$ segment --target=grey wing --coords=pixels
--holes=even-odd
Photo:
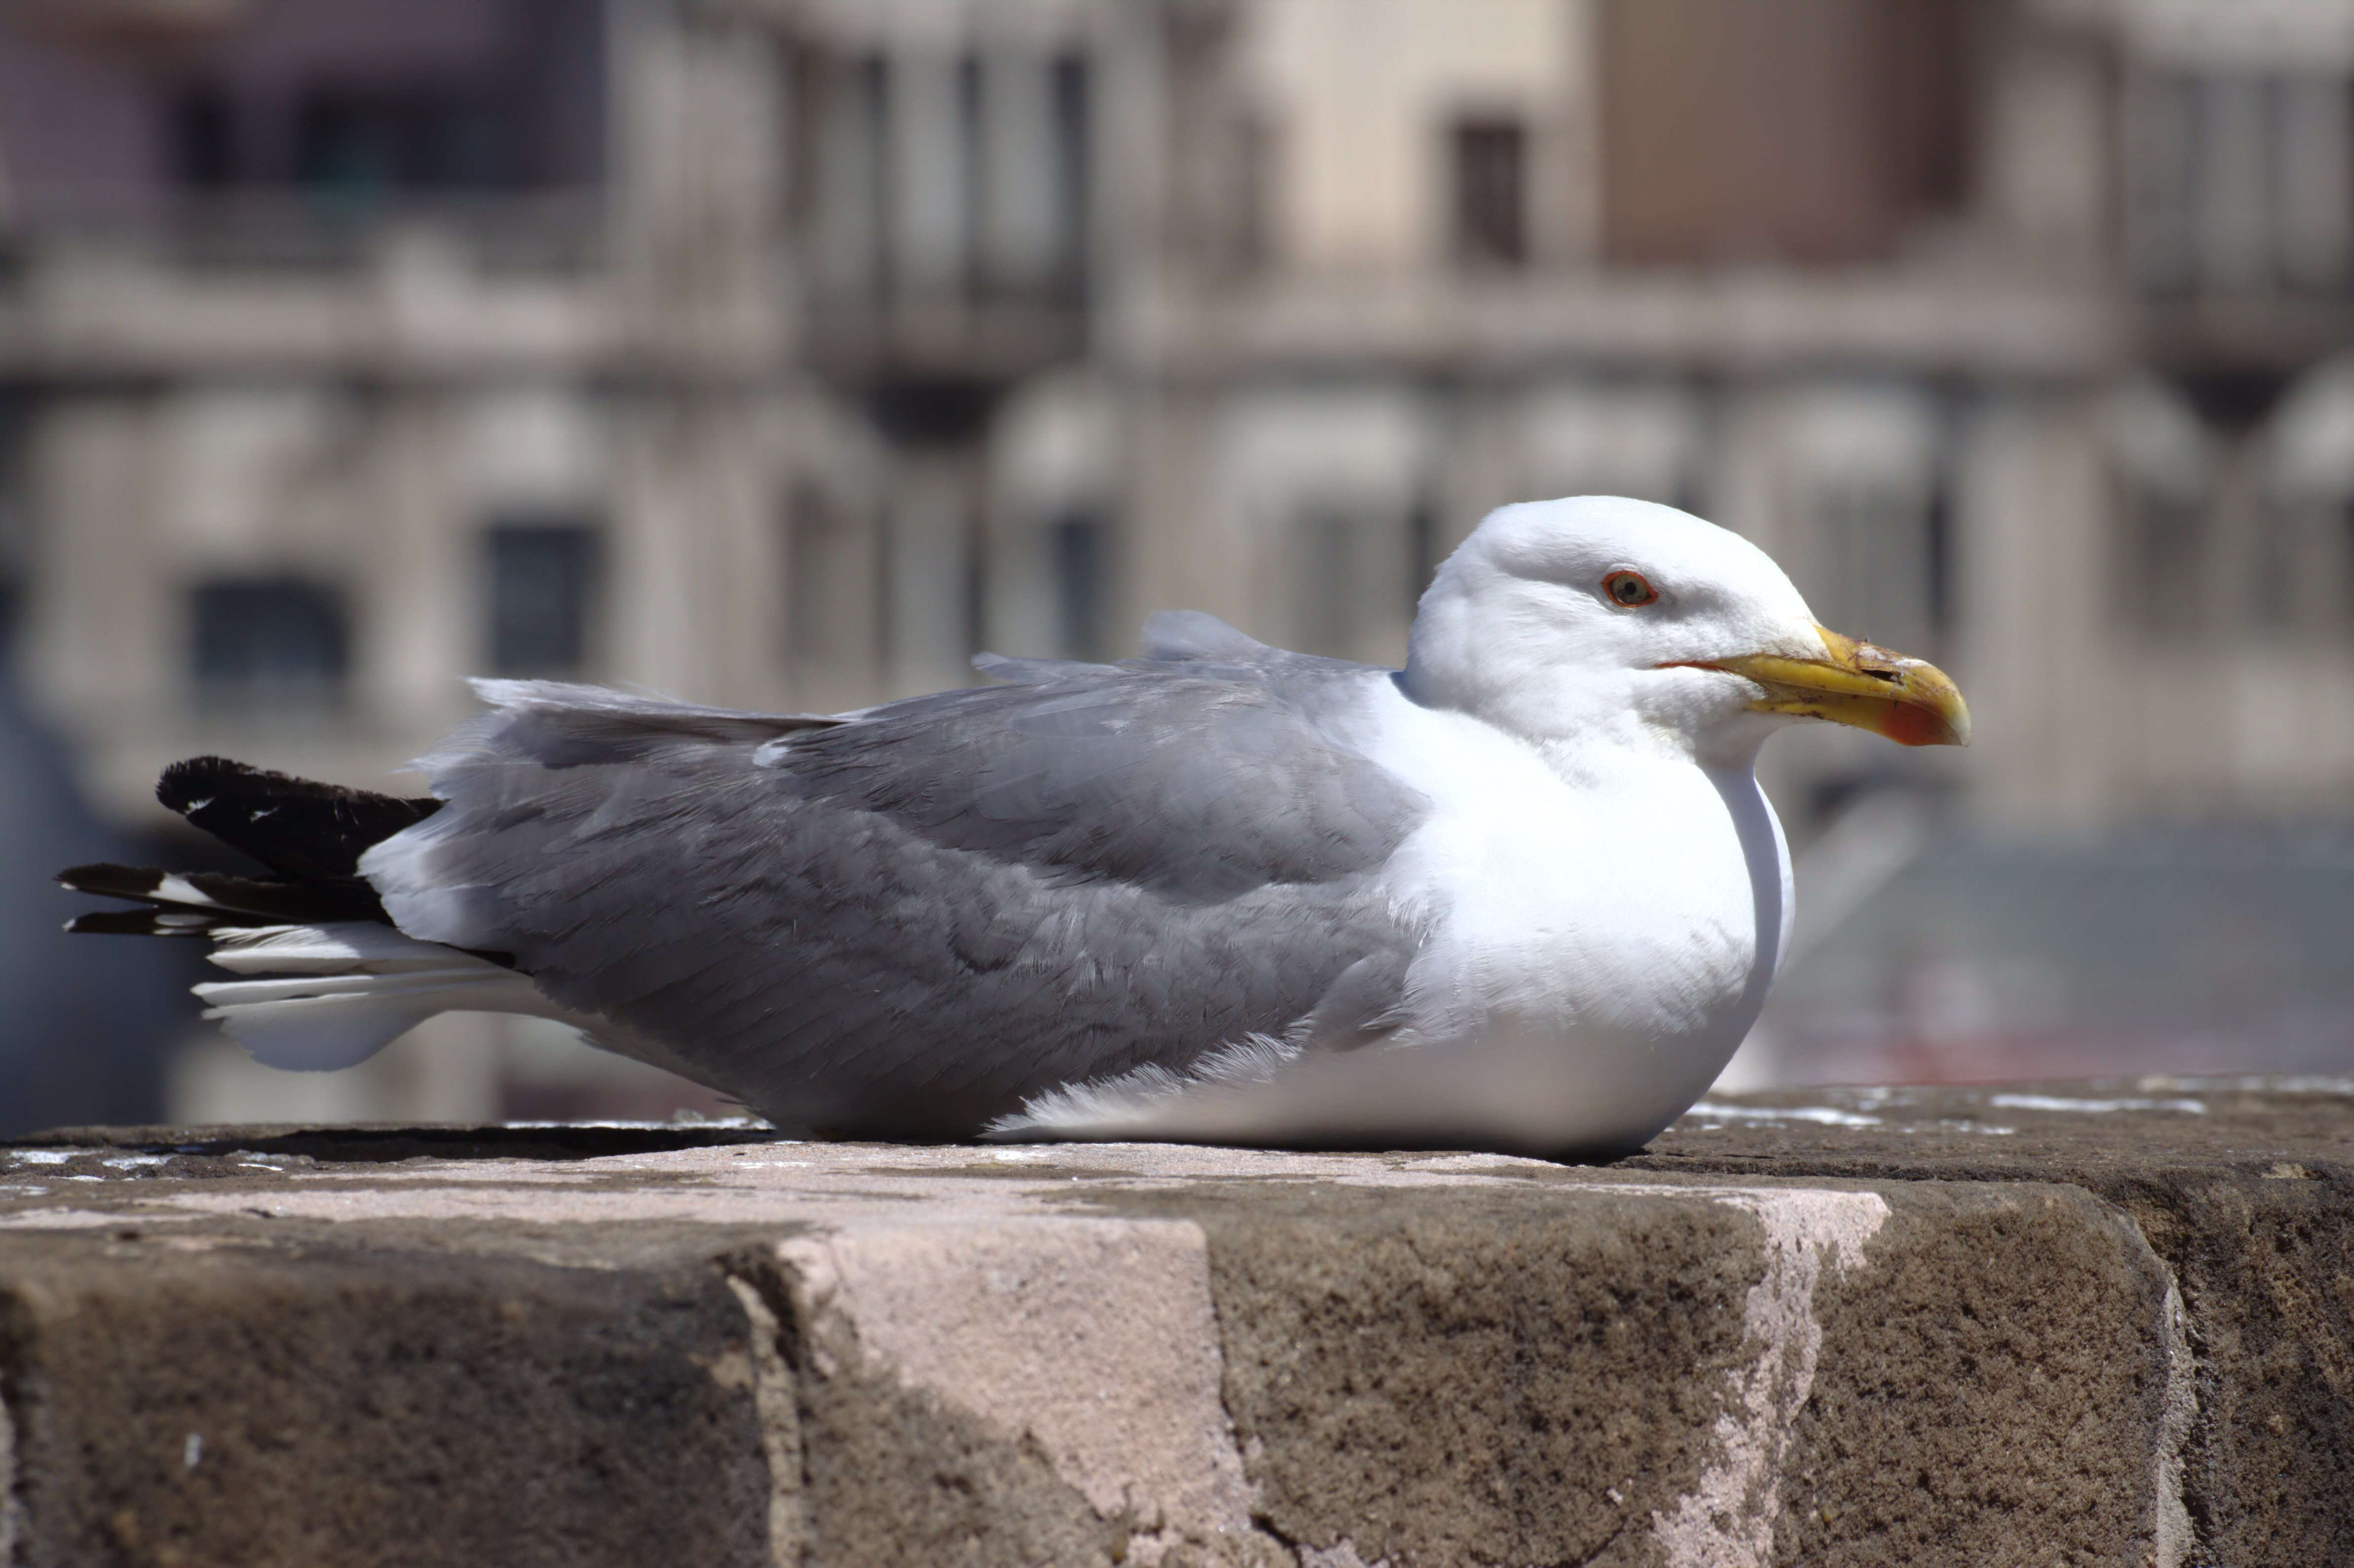
[[[1426,809],[1421,797],[1347,744],[1347,724],[1382,672],[1228,646],[1193,658],[1111,666],[1027,662],[1001,669],[1017,683],[941,694],[832,719],[729,714],[520,682],[485,686],[493,707],[427,763],[448,809],[372,851],[364,867],[402,928],[424,938],[506,954],[557,1002],[658,1041],[783,1125],[850,1135],[970,1135],[1046,1091],[1156,1065],[1176,1072],[1252,1035],[1342,1044],[1382,1029],[1417,940],[1383,893],[1382,868]]]

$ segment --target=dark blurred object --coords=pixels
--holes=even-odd
[[[490,673],[502,676],[576,679],[587,669],[599,568],[599,536],[593,525],[557,519],[495,523],[486,531],[489,646],[487,656]]]
[[[420,207],[478,203],[490,195],[585,191],[603,177],[602,9],[584,0],[408,0],[400,5],[354,5],[320,0],[0,0],[0,129],[11,173],[0,221],[40,231],[129,221],[177,236],[183,243],[230,241],[239,260],[250,260],[278,230],[322,221],[347,223]]]
[[[341,694],[349,666],[348,615],[334,588],[285,577],[211,581],[198,585],[193,593],[194,668],[201,701],[217,707],[274,713],[331,705]]]
[[[183,991],[198,957],[176,944],[69,938],[61,927],[77,902],[54,890],[50,878],[62,866],[99,860],[137,860],[139,851],[100,823],[74,784],[59,742],[27,712],[12,683],[0,677],[0,1137],[69,1123],[146,1121],[163,1114],[162,1063],[175,1037],[193,1024],[192,1007]]]

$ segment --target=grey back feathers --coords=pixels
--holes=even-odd
[[[507,955],[558,1005],[667,1044],[781,1124],[827,1133],[907,1137],[970,1134],[1047,1090],[1155,1066],[1176,1073],[1252,1036],[1341,1046],[1376,1033],[1395,1003],[1416,938],[1383,896],[1381,868],[1427,809],[1422,797],[1353,748],[1351,730],[1387,671],[1274,652],[1204,616],[1158,618],[1144,659],[1119,666],[998,659],[982,667],[1003,682],[835,716],[746,715],[538,683],[482,683],[490,711],[425,763],[444,808],[368,852],[360,865],[404,930],[429,940]]]

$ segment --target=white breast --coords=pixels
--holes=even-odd
[[[1463,715],[1424,709],[1385,687],[1365,750],[1432,800],[1434,812],[1392,859],[1390,894],[1430,936],[1408,979],[1407,1022],[1387,1045],[1296,1058],[1255,1046],[1221,1064],[1212,1082],[1157,1082],[1059,1097],[1005,1128],[1009,1135],[1191,1138],[1222,1141],[1444,1144],[1556,1154],[1626,1152],[1646,1141],[1703,1093],[1756,1019],[1789,923],[1789,865],[1778,824],[1747,768],[1712,771],[1648,747],[1579,756],[1572,777],[1532,747]]]
[[[1382,760],[1433,800],[1435,813],[1395,855],[1391,874],[1398,895],[1427,907],[1434,935],[1414,978],[1418,1024],[1433,1040],[1456,1038],[1513,1016],[1558,1023],[1624,1025],[1665,1038],[1703,1035],[1750,991],[1762,951],[1768,978],[1778,951],[1787,899],[1787,858],[1772,811],[1747,769],[1712,770],[1653,751],[1627,749],[1579,756],[1580,778],[1566,779],[1535,748],[1460,715],[1416,711],[1385,735]]]
[[[1400,697],[1387,715],[1376,758],[1429,795],[1437,809],[1393,863],[1397,894],[1426,910],[1432,937],[1408,980],[1412,1024],[1396,1047],[1445,1070],[1407,1073],[1460,1119],[1503,1139],[1553,1147],[1632,1147],[1647,1139],[1703,1093],[1757,1018],[1782,948],[1791,906],[1787,854],[1778,824],[1748,768],[1710,769],[1649,746],[1581,752],[1571,778],[1535,747],[1466,716],[1418,708]]]

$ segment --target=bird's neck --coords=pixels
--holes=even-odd
[[[1424,708],[1459,713],[1496,730],[1543,756],[1549,768],[1569,783],[1583,784],[1664,766],[1683,766],[1730,778],[1751,777],[1763,741],[1777,726],[1769,715],[1747,714],[1694,727],[1677,721],[1685,715],[1653,714],[1638,702],[1624,679],[1566,676],[1558,672],[1531,672],[1524,680],[1458,682],[1437,679],[1410,664],[1396,682],[1403,694]]]

